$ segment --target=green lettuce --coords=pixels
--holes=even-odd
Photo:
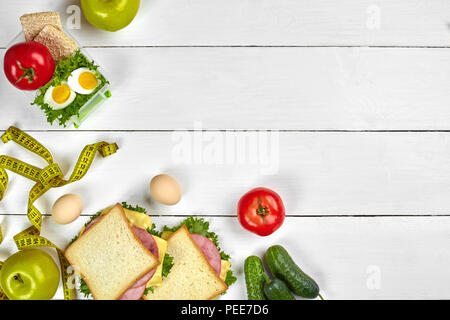
[[[53,79],[39,90],[39,94],[31,104],[39,106],[45,113],[47,117],[47,121],[52,124],[56,119],[60,125],[66,127],[66,123],[74,116],[78,116],[81,108],[102,88],[109,83],[101,73],[97,71],[98,67],[93,61],[91,61],[78,50],[77,50],[73,56],[60,60],[55,69],[54,75]],[[95,72],[100,83],[94,91],[90,94],[85,95],[77,94],[73,102],[65,108],[60,110],[53,110],[49,105],[44,102],[44,96],[47,90],[52,86],[58,86],[63,82],[67,81],[73,71],[82,67],[84,67]]]
[[[178,225],[173,227],[164,226],[162,231],[166,231],[175,232],[184,225],[187,227],[188,231],[192,234],[199,234],[204,236],[210,239],[217,247],[220,253],[222,259],[227,261],[230,260],[230,256],[220,249],[218,238],[217,234],[213,232],[209,231],[209,222],[204,220],[204,218],[200,218],[188,217]]]

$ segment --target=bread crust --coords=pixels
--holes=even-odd
[[[116,204],[115,206],[111,207],[109,211],[99,217],[99,220],[90,228],[86,231],[73,243],[64,251],[66,252],[84,235],[88,233],[96,227],[100,221],[112,211],[115,207],[120,209],[121,216],[124,220],[128,228],[133,235],[133,236],[138,243],[155,261],[152,266],[145,271],[140,274],[132,281],[130,283],[126,288],[126,289],[121,292],[114,297],[113,300],[117,300],[129,289],[134,285],[134,283],[142,277],[160,264],[158,259],[144,246],[140,240],[135,234],[127,218],[126,217],[125,213],[121,204]],[[80,270],[78,272],[81,278],[85,281],[89,288],[91,288],[89,281]],[[73,262],[65,255],[70,264],[73,265]],[[93,296],[97,301],[97,298],[93,291],[91,291]]]

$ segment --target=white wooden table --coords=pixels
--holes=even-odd
[[[82,18],[80,29],[70,31],[105,70],[113,85],[113,98],[77,130],[48,125],[40,109],[28,106],[29,100],[0,76],[0,130],[15,125],[31,134],[50,149],[64,171],[69,173],[83,145],[103,140],[119,143],[118,154],[106,159],[97,158],[91,170],[82,181],[48,193],[36,203],[45,215],[42,234],[63,248],[91,215],[105,206],[122,201],[147,207],[157,225],[176,224],[189,215],[205,216],[219,235],[224,249],[230,253],[238,281],[223,299],[246,299],[242,262],[250,254],[262,255],[269,244],[283,244],[303,269],[316,279],[326,299],[413,299],[450,298],[450,81],[450,2],[446,0],[320,0],[143,0],[138,16],[129,27],[114,34],[95,29]],[[242,229],[236,218],[236,204],[241,195],[256,185],[275,189],[283,198],[288,216],[282,228],[269,237],[261,238]],[[0,261],[15,252],[12,236],[30,225],[25,215],[27,194],[32,185],[30,181],[11,173],[9,189],[0,206],[0,221],[6,238],[0,249]],[[71,21],[71,6],[79,1],[36,1],[14,0],[0,5],[0,52],[2,56],[10,39],[20,31],[19,15],[30,12],[59,10],[64,24]],[[182,201],[174,207],[159,206],[149,198],[148,183],[157,173],[169,173],[179,180],[185,192]],[[85,202],[84,216],[67,226],[56,225],[49,215],[53,201],[66,192],[79,194]],[[0,146],[0,152],[42,166],[39,159],[11,143]]]

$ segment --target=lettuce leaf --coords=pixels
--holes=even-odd
[[[227,272],[225,280],[225,284],[226,283],[228,287],[230,286],[237,281],[237,279],[233,274],[233,272],[230,268]]]
[[[178,225],[173,227],[164,226],[162,231],[167,231],[174,232],[176,231],[184,225],[185,225],[190,233],[199,234],[204,236],[210,239],[217,247],[223,260],[230,260],[230,256],[220,249],[218,238],[217,234],[213,232],[209,231],[209,222],[204,220],[204,218],[200,218],[188,217]]]
[[[150,228],[147,228],[146,231],[150,234],[155,236],[160,237],[162,236],[162,232],[157,231],[156,228],[156,226],[153,222],[151,230]]]
[[[80,279],[80,284],[79,291],[84,294],[84,298],[89,298],[92,294],[90,290],[85,281],[81,278]]]
[[[143,213],[147,213],[147,210],[144,208],[137,205],[133,207],[134,206],[130,205],[126,202],[122,202],[121,204],[124,209],[126,209],[137,212]]]
[[[162,269],[162,275],[163,277],[167,277],[169,274],[173,266],[173,259],[174,259],[170,254],[166,253],[164,257]]]
[[[31,104],[39,106],[45,113],[47,117],[47,121],[52,124],[56,119],[60,125],[66,127],[66,123],[75,115],[79,115],[80,110],[84,104],[98,92],[104,85],[109,83],[102,74],[97,71],[98,67],[93,61],[89,61],[87,57],[82,54],[78,49],[73,56],[60,60],[56,66],[53,79],[39,90],[39,94]],[[96,89],[90,94],[86,95],[76,94],[76,97],[72,103],[64,109],[58,110],[53,110],[49,105],[44,102],[44,96],[47,90],[52,86],[56,86],[67,80],[72,72],[73,71],[82,67],[87,68],[95,72],[100,82]]]

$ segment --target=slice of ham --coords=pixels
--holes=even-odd
[[[136,281],[134,285],[123,294],[119,300],[138,300],[141,298],[145,291],[147,283],[153,276],[157,269],[155,268]],[[152,236],[145,230],[141,228],[136,227],[132,227],[133,231],[135,234],[149,251],[158,259],[159,257],[159,253],[158,248],[156,242]]]
[[[156,268],[153,269],[136,281],[134,285],[123,294],[120,298],[120,300],[137,300],[141,298],[145,291],[147,282],[152,278],[156,271]],[[145,230],[141,228],[136,227],[132,227],[134,233],[148,250],[155,256],[155,258],[159,259],[159,252],[157,244],[153,237]],[[89,229],[99,220],[101,216],[100,216],[93,219],[85,228],[83,232],[84,233]]]
[[[143,295],[145,291],[146,287],[146,282],[144,285],[135,288],[133,287],[127,290],[119,299],[120,300],[139,300]]]
[[[83,234],[84,233],[94,225],[101,217],[102,216],[99,216],[95,218],[87,225],[86,225],[85,229],[83,230]]]
[[[145,230],[141,228],[136,227],[132,227],[133,230],[135,234],[149,251],[158,259],[159,257],[159,253],[157,244],[152,235],[150,234]]]
[[[141,298],[145,291],[147,282],[152,278],[156,270],[156,267],[135,282],[135,283],[132,287],[125,292],[119,300],[137,300]],[[158,248],[156,242],[152,236],[145,230],[141,228],[136,227],[132,227],[133,231],[135,234],[149,251],[158,259],[159,257],[159,253]]]
[[[191,236],[196,244],[200,248],[207,259],[217,274],[218,275],[220,276],[221,270],[221,257],[219,252],[215,244],[208,238],[202,235],[196,234],[191,234]]]

